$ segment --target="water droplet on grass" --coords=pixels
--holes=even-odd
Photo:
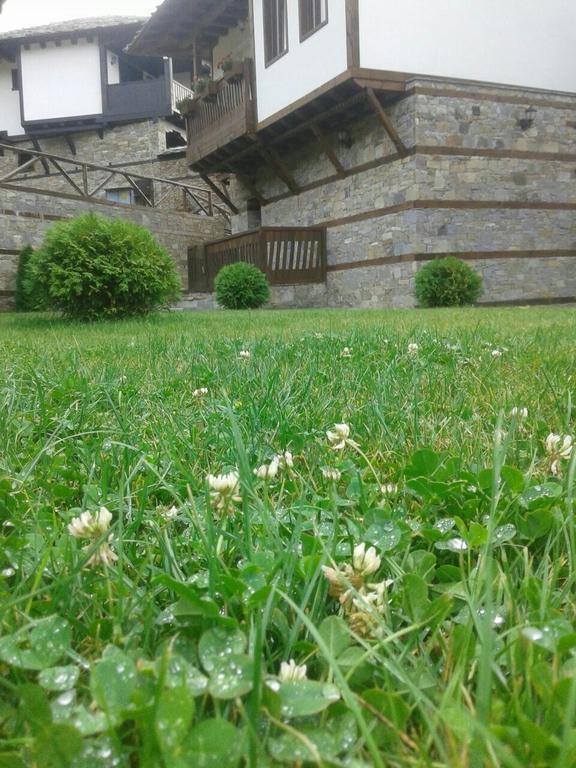
[[[455,524],[455,520],[452,518],[444,518],[439,520],[438,520],[434,526],[434,528],[444,534],[449,532],[450,530],[454,528]]]

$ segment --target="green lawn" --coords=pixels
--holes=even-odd
[[[574,527],[576,453],[563,436],[574,435],[576,374],[576,312],[571,309],[518,308],[503,310],[384,312],[320,311],[156,315],[146,320],[83,326],[36,316],[0,315],[0,524],[0,768],[266,768],[272,766],[569,768],[576,765],[576,535]],[[236,472],[225,484],[207,477]]]

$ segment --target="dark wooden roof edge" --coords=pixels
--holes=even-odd
[[[248,0],[164,0],[148,21],[127,47],[126,51],[131,54],[170,56],[174,57],[191,51],[191,44],[194,31],[199,31],[199,43],[213,43],[223,32],[237,24],[243,18],[248,21],[249,11]]]

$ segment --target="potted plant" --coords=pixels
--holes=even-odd
[[[200,78],[194,82],[192,88],[196,96],[199,97],[205,94],[208,88],[210,81],[206,78]]]

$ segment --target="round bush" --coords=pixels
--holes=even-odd
[[[42,308],[61,311],[65,316],[86,320],[140,315],[168,305],[180,296],[180,281],[174,262],[146,229],[121,219],[108,219],[88,213],[71,221],[56,224],[47,232],[42,248],[34,253],[29,263],[29,267],[34,293],[42,293]]]
[[[415,281],[415,290],[417,299],[421,307],[446,307],[472,305],[482,292],[482,278],[464,262],[453,256],[427,262],[418,272]]]
[[[218,304],[226,309],[253,309],[261,307],[269,300],[270,292],[268,282],[264,274],[253,265],[245,263],[237,263],[221,268],[215,280],[215,293]]]

